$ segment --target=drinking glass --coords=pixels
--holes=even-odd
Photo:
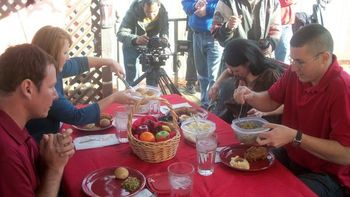
[[[194,167],[192,164],[185,162],[177,162],[170,164],[168,167],[168,175],[171,191],[171,197],[191,197],[192,195],[193,181]]]
[[[160,112],[160,101],[158,100],[150,100],[148,104],[149,108],[148,113],[153,114],[159,114]]]
[[[214,170],[215,155],[216,153],[217,143],[216,134],[214,133],[206,133],[204,134],[198,134],[196,137],[196,147],[197,153],[198,169],[197,169],[199,174],[203,176],[209,176],[213,174]]]
[[[120,106],[118,106],[116,110],[115,122],[115,126],[117,131],[117,137],[120,143],[124,143],[128,142],[127,126],[128,122],[128,117],[130,112],[130,108],[128,106],[124,105]]]

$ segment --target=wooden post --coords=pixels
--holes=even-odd
[[[114,22],[116,21],[115,18],[115,5],[114,7],[112,1],[104,0],[105,1],[101,1],[100,5],[101,17],[101,42],[102,44],[101,49],[101,53],[103,58],[108,58],[115,59],[115,57],[117,57],[116,53],[117,41],[116,43],[115,27]],[[108,67],[103,67],[102,70],[102,78],[103,90],[102,88],[103,97],[105,97],[113,93],[113,84],[112,80],[113,78],[111,69]]]
[[[114,33],[114,28],[104,28],[106,29],[101,29],[101,33],[102,47],[101,46],[102,53],[102,57],[106,58],[110,58],[114,59],[115,56],[116,58],[115,52],[115,48],[117,44],[115,40],[116,40]],[[103,87],[102,91],[103,93],[103,97],[105,97],[113,93],[112,73],[111,69],[108,67],[103,67],[102,70],[102,81]]]

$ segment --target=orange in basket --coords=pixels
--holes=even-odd
[[[155,137],[151,132],[145,131],[147,132],[142,132],[139,138],[140,138],[141,141],[151,142],[155,142]]]

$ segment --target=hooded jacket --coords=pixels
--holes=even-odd
[[[157,36],[168,39],[169,31],[168,14],[163,4],[161,4],[157,18],[148,25],[146,30],[143,20],[146,18],[143,8],[143,0],[135,0],[131,5],[124,18],[117,33],[117,39],[125,45],[129,47],[135,46],[133,41],[138,37],[145,34],[149,37]]]
[[[253,14],[247,0],[220,0],[217,5],[215,10],[214,15],[213,25],[211,31],[213,35],[220,43],[223,46],[232,39],[237,38],[241,38],[255,40],[257,41],[261,39],[268,39],[272,45],[273,49],[274,49],[281,36],[281,11],[280,4],[279,0],[260,0],[256,6],[257,11]],[[232,31],[226,28],[226,24],[230,16],[235,15],[237,16],[242,15],[242,24]]]

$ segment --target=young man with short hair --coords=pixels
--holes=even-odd
[[[52,197],[57,196],[64,168],[69,159],[74,153],[74,147],[71,136],[70,138],[71,130],[58,134],[45,134],[40,143],[40,148],[25,128],[26,123],[33,118],[39,118],[46,117],[53,100],[57,98],[57,94],[55,89],[56,79],[56,75],[55,62],[51,56],[38,47],[30,44],[24,44],[8,48],[0,57],[0,162],[0,192],[2,196],[39,196]]]
[[[257,140],[257,144],[284,148],[276,151],[278,159],[295,174],[319,196],[346,196],[345,190],[350,190],[350,84],[350,76],[339,65],[336,57],[333,53],[333,40],[329,31],[319,24],[312,24],[302,28],[294,34],[290,42],[291,48],[291,67],[284,74],[268,91],[260,92],[254,92],[244,86],[240,86],[235,90],[234,97],[237,102],[242,103],[246,102],[261,111],[271,111],[284,104],[282,125],[269,123],[264,126],[272,129],[268,132],[261,134]]]

